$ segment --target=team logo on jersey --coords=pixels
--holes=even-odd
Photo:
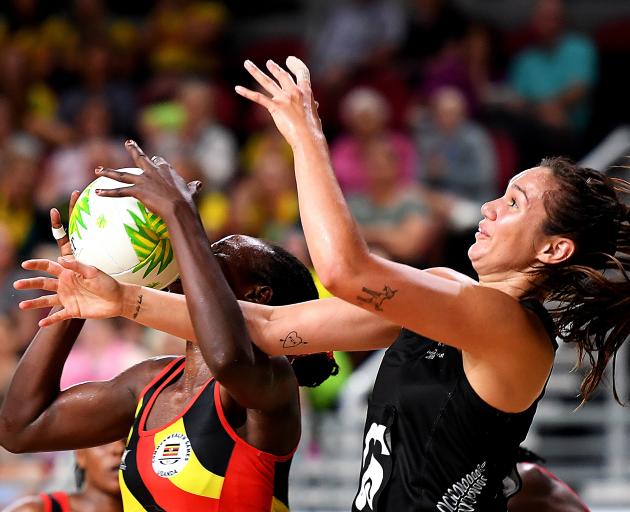
[[[387,426],[373,422],[370,427],[365,437],[362,464],[362,471],[359,490],[355,498],[354,505],[356,510],[376,510],[376,503],[384,485],[389,477],[391,470],[391,451],[389,447],[389,432]]]
[[[190,457],[191,451],[191,444],[187,436],[181,433],[173,433],[166,437],[156,448],[153,454],[152,461],[152,466],[155,473],[159,476],[165,478],[171,477],[179,473],[186,465]]]

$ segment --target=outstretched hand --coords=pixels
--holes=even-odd
[[[290,55],[285,62],[291,74],[270,59],[266,62],[267,69],[276,80],[270,77],[249,60],[245,61],[244,66],[256,81],[270,96],[237,85],[235,90],[240,95],[266,108],[271,115],[278,129],[293,148],[304,134],[321,133],[321,121],[317,112],[317,104],[313,97],[311,86],[309,68],[299,59]]]
[[[100,167],[95,171],[98,176],[106,176],[122,183],[130,184],[131,186],[112,189],[97,189],[95,194],[105,197],[133,197],[139,200],[151,211],[166,220],[170,215],[175,213],[180,206],[194,206],[194,198],[201,186],[201,182],[195,181],[187,185],[183,179],[165,159],[156,156],[149,159],[135,141],[126,141],[125,146],[136,166],[143,170],[143,174],[133,174]]]
[[[20,309],[26,309],[47,308],[55,306],[62,306],[61,310],[39,321],[39,327],[45,327],[70,318],[107,318],[121,315],[123,311],[123,288],[115,279],[94,267],[81,263],[68,256],[59,258],[58,262],[42,259],[28,260],[22,263],[23,269],[47,273],[55,277],[37,277],[18,280],[14,284],[14,288],[20,290],[37,289],[56,293],[20,302]]]

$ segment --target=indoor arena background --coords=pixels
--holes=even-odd
[[[232,90],[235,84],[252,85],[241,65],[247,57],[262,66],[268,57],[282,63],[288,54],[302,57],[309,66],[335,169],[352,208],[374,249],[393,259],[417,266],[446,265],[470,273],[469,262],[453,257],[473,241],[481,204],[501,191],[515,172],[535,165],[542,157],[563,154],[606,173],[622,174],[630,146],[630,109],[627,74],[630,63],[630,3],[626,0],[398,0],[282,0],[215,2],[177,0],[75,1],[2,0],[0,8],[0,401],[18,359],[33,336],[40,312],[18,312],[17,303],[29,294],[14,292],[12,282],[21,275],[19,262],[27,257],[57,255],[47,214],[53,205],[65,212],[70,192],[91,182],[95,165],[117,168],[131,164],[121,142],[134,137],[148,153],[165,156],[188,180],[201,179],[205,185],[198,204],[210,239],[243,232],[281,244],[308,264],[308,255],[300,231],[291,153],[264,110],[239,98]],[[572,371],[576,351],[566,346],[559,351],[555,369],[525,445],[546,459],[546,466],[573,486],[595,511],[630,510],[630,412],[616,404],[607,388],[578,410],[579,370]],[[381,353],[337,354],[343,371],[333,382],[304,396],[304,435],[291,473],[290,500],[293,511],[347,511],[357,487],[365,406]],[[139,360],[158,354],[183,352],[184,342],[123,320],[88,322],[64,371],[63,386],[90,379],[107,379]],[[0,508],[20,496],[42,490],[72,489],[72,454],[13,455],[0,449]],[[403,237],[405,218],[388,218],[396,243],[370,237],[370,223],[381,221],[369,209],[371,189],[365,182],[369,172],[387,186],[408,188],[414,198],[413,211],[424,218],[426,231],[416,240]],[[540,34],[552,35],[577,49],[544,73],[531,72],[527,65],[531,50]],[[622,399],[629,399],[630,349],[619,352],[616,380]],[[570,102],[562,85],[568,75],[578,87]]]

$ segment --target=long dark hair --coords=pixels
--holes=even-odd
[[[557,186],[545,193],[543,200],[547,216],[542,227],[544,234],[565,236],[574,242],[575,250],[572,256],[562,263],[537,269],[542,277],[539,286],[546,300],[551,303],[550,312],[556,324],[558,336],[565,342],[575,342],[578,349],[578,366],[588,359],[590,367],[580,387],[583,402],[587,400],[602,379],[607,364],[612,358],[612,371],[613,393],[616,400],[621,403],[615,384],[615,365],[617,351],[630,334],[630,209],[622,200],[622,195],[630,193],[630,183],[621,179],[609,177],[592,169],[580,167],[564,157],[544,158],[539,165],[551,170]]]

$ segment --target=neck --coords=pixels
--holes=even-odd
[[[208,367],[198,346],[190,341],[186,341],[186,365],[181,379],[179,379],[177,384],[183,388],[192,390],[196,388],[200,385],[205,384],[212,376]]]
[[[534,295],[533,290],[533,277],[523,272],[503,272],[499,273],[480,275],[478,280],[480,285],[498,290],[518,300],[526,297],[530,297]]]
[[[80,492],[69,496],[72,510],[80,510],[86,512],[120,512],[123,508],[120,494],[111,494],[99,489],[86,482],[85,488]]]

